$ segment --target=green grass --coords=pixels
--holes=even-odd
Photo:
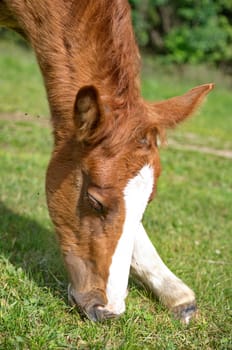
[[[45,90],[42,84],[42,79],[37,66],[35,63],[35,58],[31,51],[24,49],[16,48],[15,45],[0,41],[0,103],[1,112],[19,112],[31,114],[35,116],[40,115],[48,115],[48,106],[46,102],[46,95]]]
[[[196,113],[196,117],[191,118],[180,126],[175,132],[170,135],[179,142],[187,143],[191,142],[197,145],[207,145],[215,148],[222,149],[227,148],[232,149],[232,139],[231,135],[232,125],[232,120],[230,111],[232,110],[232,101],[231,94],[232,78],[227,76],[211,67],[201,66],[187,66],[178,71],[175,67],[165,67],[158,64],[150,56],[144,58],[143,90],[144,96],[150,100],[160,100],[182,94],[195,86],[212,82],[216,84],[215,89],[209,95],[200,112]]]
[[[23,117],[23,121],[0,120],[0,313],[0,349],[8,350],[13,349],[45,350],[64,349],[117,349],[136,350],[144,349],[167,350],[192,349],[221,350],[232,349],[231,328],[231,243],[232,221],[232,164],[231,160],[209,155],[186,151],[178,151],[170,148],[161,151],[163,170],[159,183],[157,196],[145,213],[144,224],[161,256],[170,268],[195,291],[201,312],[198,320],[186,327],[175,320],[163,306],[146,291],[130,280],[130,292],[127,299],[127,311],[120,319],[98,324],[80,318],[79,314],[68,306],[66,293],[67,279],[51,223],[47,212],[44,188],[45,172],[52,146],[51,130],[34,123]],[[9,113],[17,111],[27,112],[35,116],[46,114],[47,107],[39,74],[31,54],[17,49],[13,56],[13,49],[4,44],[4,51],[0,56],[0,111]],[[230,92],[226,85],[218,87],[203,109],[204,113],[193,119],[171,136],[183,142],[190,139],[184,134],[193,133],[200,144],[211,146],[212,129],[218,135],[215,141],[215,147],[225,148],[232,144],[228,136],[232,131],[230,119],[231,103],[228,97]],[[181,83],[174,69],[171,79],[163,70],[163,81],[161,73],[151,78],[150,67],[144,73],[143,90],[147,97],[157,96],[157,99],[170,96],[174,93],[181,93],[195,84],[194,77]],[[221,120],[228,120],[228,126],[224,126]],[[213,112],[217,105],[217,115]],[[38,92],[31,94],[31,90]]]

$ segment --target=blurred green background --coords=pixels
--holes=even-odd
[[[152,49],[167,62],[174,62],[179,64],[188,62],[193,63],[212,62],[220,66],[226,67],[231,70],[232,58],[232,0],[203,0],[199,1],[185,0],[130,0],[132,7],[132,13],[134,26],[138,41],[141,46],[147,48]]]

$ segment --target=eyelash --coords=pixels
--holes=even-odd
[[[89,203],[91,206],[97,213],[102,214],[103,214],[104,210],[104,206],[95,198],[94,198],[91,194],[87,193],[87,196]]]

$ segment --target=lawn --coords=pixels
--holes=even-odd
[[[143,349],[166,350],[184,350],[188,349],[217,350],[232,349],[231,326],[231,291],[232,167],[231,159],[172,147],[161,150],[163,172],[159,182],[157,198],[147,208],[144,218],[144,224],[154,244],[167,265],[196,292],[200,313],[198,320],[186,327],[182,325],[151,295],[131,280],[126,313],[119,319],[97,324],[82,319],[77,312],[68,306],[66,289],[67,279],[52,226],[47,212],[44,188],[45,172],[52,146],[51,130],[46,124],[48,110],[41,79],[32,54],[28,51],[22,50],[1,42],[0,50],[0,229],[0,349],[8,350],[13,349],[45,350],[64,349],[113,349],[138,350]],[[143,94],[149,99],[160,99],[182,93],[195,85],[216,80],[217,88],[211,95],[199,114],[170,135],[171,139],[181,144],[204,146],[215,149],[232,149],[231,82],[212,69],[201,67],[187,67],[185,71],[180,72],[173,68],[155,65],[150,58],[146,58],[143,76]]]

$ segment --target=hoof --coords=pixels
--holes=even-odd
[[[188,325],[191,319],[196,318],[197,316],[197,306],[195,302],[191,302],[193,303],[182,304],[177,306],[172,310],[174,315],[176,319],[178,319],[184,324]]]

